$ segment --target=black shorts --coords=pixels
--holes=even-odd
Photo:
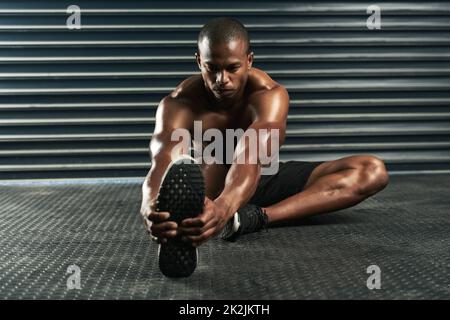
[[[277,203],[293,195],[302,191],[312,171],[319,165],[326,161],[316,161],[312,162],[304,161],[288,161],[279,163],[279,169],[277,173],[273,175],[262,175],[256,190],[253,196],[248,202],[263,207],[265,207]]]

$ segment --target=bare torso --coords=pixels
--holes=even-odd
[[[190,107],[193,113],[193,117],[194,121],[201,121],[203,131],[212,128],[216,128],[223,132],[226,128],[235,129],[240,128],[246,130],[254,120],[257,112],[251,102],[251,98],[256,95],[264,94],[264,92],[268,91],[279,85],[264,72],[255,68],[251,68],[246,86],[243,92],[242,98],[229,104],[219,105],[209,97],[204,85],[201,75],[193,75],[185,80],[171,93],[170,97]]]
[[[191,132],[191,136],[195,139],[194,132],[194,121],[200,121],[202,129],[201,136],[206,130],[214,128],[221,131],[225,140],[226,134],[224,134],[226,129],[241,129],[246,130],[257,122],[276,123],[281,130],[281,136],[283,141],[285,123],[288,111],[289,97],[286,90],[263,71],[256,68],[250,68],[246,84],[237,98],[219,102],[213,98],[205,87],[201,74],[191,76],[178,85],[172,93],[164,98],[157,114],[157,121],[154,135],[155,141],[167,141],[165,137],[176,128],[185,128]],[[231,164],[216,164],[203,165],[203,173],[205,177],[208,196],[213,199],[220,193],[224,186],[226,174]],[[165,143],[154,143],[155,154]],[[231,156],[223,151],[223,163]],[[202,142],[202,149],[206,148],[209,142]],[[225,145],[230,142],[224,141]]]

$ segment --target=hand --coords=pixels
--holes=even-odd
[[[220,232],[226,224],[228,220],[228,210],[229,206],[225,203],[221,201],[213,201],[206,197],[205,198],[203,213],[194,218],[189,218],[182,221],[181,225],[178,229],[183,241],[192,242],[192,245],[196,247],[202,244]]]
[[[167,242],[167,238],[169,238],[177,236],[177,230],[178,226],[176,222],[166,220],[170,217],[170,212],[155,212],[155,201],[153,200],[151,201],[144,201],[141,210],[141,215],[143,218],[146,229],[152,238],[156,238],[155,240],[159,243],[163,244]]]

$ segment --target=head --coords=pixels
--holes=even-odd
[[[250,51],[250,44],[248,34],[243,24],[236,20],[231,18],[216,18],[204,25],[199,34],[198,39],[198,51],[195,56],[199,67],[207,90],[211,91],[217,100],[231,100],[241,94],[247,82],[249,72],[253,62],[253,52]]]

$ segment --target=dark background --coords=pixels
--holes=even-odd
[[[306,160],[331,160],[354,154],[373,154],[384,160],[390,173],[449,172],[450,166],[450,2],[382,1],[376,2],[381,8],[381,30],[367,30],[367,6],[376,3],[363,1],[330,2],[316,1],[70,1],[0,1],[0,179],[115,177],[144,178],[150,166],[148,147],[154,125],[154,115],[158,102],[183,79],[198,71],[194,59],[198,31],[203,24],[213,17],[230,16],[237,18],[249,28],[255,57],[255,66],[264,70],[289,89],[291,100],[287,141],[280,158]],[[66,26],[66,8],[73,3],[81,7],[82,30],[68,30]]]

